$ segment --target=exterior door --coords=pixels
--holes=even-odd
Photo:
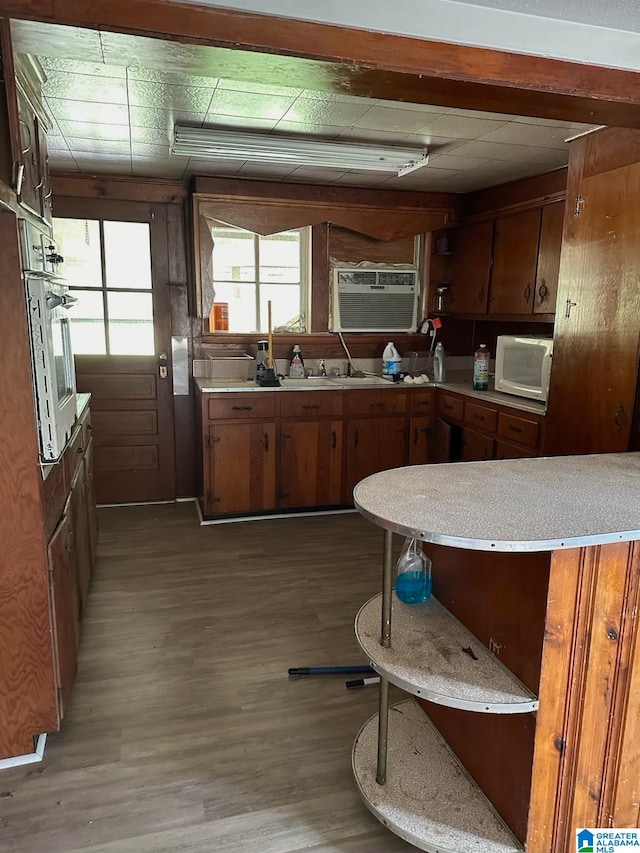
[[[100,205],[101,219],[95,218],[95,203],[64,198],[65,217],[54,220],[54,231],[64,258],[64,274],[78,303],[70,313],[78,392],[90,392],[94,443],[94,485],[97,503],[119,503],[175,499],[176,494],[173,403],[171,365],[171,337],[166,216],[165,206],[122,202],[105,202]]]
[[[564,454],[620,452],[629,448],[638,364],[638,318],[640,314],[640,289],[638,285],[638,268],[640,260],[640,167],[639,163],[590,176],[580,181],[577,192],[579,203],[572,197],[568,203],[578,208],[578,216],[569,216],[562,253],[549,402],[545,430],[545,454]]]

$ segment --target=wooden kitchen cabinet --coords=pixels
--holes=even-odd
[[[546,205],[542,209],[542,213],[537,265],[536,284],[532,308],[534,314],[545,313],[554,313],[556,309],[557,292],[565,206],[565,202],[561,201]]]
[[[432,458],[432,419],[429,415],[420,417],[411,417],[409,423],[409,457],[408,461],[410,465],[419,464],[426,464],[436,460]]]
[[[460,227],[453,235],[454,250],[450,259],[449,290],[449,303],[451,313],[465,313],[484,314],[487,310],[491,267],[493,232],[493,221],[491,220]]]
[[[351,504],[353,489],[360,480],[374,473],[406,464],[407,452],[407,427],[404,418],[388,416],[371,419],[352,419],[348,421],[346,471],[346,485],[345,500]]]
[[[532,208],[513,215],[498,217],[495,222],[495,233],[493,253],[493,263],[489,301],[489,311],[493,314],[531,314],[533,308],[540,231],[541,213],[540,208]]]
[[[48,545],[48,554],[50,581],[50,598],[52,631],[59,700],[59,715],[61,719],[70,698],[77,674],[77,652],[79,632],[79,614],[77,566],[73,548],[73,534],[69,508],[63,515]]]
[[[473,429],[465,427],[463,433],[463,438],[462,461],[482,461],[494,458],[495,445],[493,437],[480,433]]]
[[[205,513],[211,515],[215,514],[257,512],[276,508],[276,427],[274,422],[256,422],[252,423],[237,423],[215,424],[209,426],[207,440],[209,469],[208,487],[205,496]]]
[[[281,443],[280,487],[278,493],[280,508],[298,508],[340,505],[342,499],[343,420],[284,421],[280,427]]]

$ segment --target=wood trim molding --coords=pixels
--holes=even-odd
[[[568,166],[547,173],[510,182],[471,193],[464,197],[464,210],[465,222],[491,218],[499,213],[514,212],[551,203],[565,199],[567,190]]]
[[[263,83],[269,68],[276,69],[280,80],[303,67],[313,70],[318,86],[358,95],[530,115],[623,127],[640,127],[640,89],[636,72],[467,46],[224,9],[159,0],[93,0],[81,4],[74,0],[0,0],[0,14],[76,26],[141,34],[264,54],[264,62],[259,70]],[[246,68],[242,79],[256,79],[258,68]],[[341,75],[336,75],[336,65],[341,66]]]
[[[79,175],[75,173],[53,172],[51,178],[54,202],[61,197],[68,197],[92,199],[109,199],[121,201],[136,201],[160,203],[182,203],[188,195],[188,182],[162,179],[83,175]]]

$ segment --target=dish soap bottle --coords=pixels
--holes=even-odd
[[[433,362],[434,382],[446,382],[445,353],[443,343],[438,342],[435,349]]]
[[[383,376],[388,376],[392,377],[401,372],[401,366],[402,360],[393,342],[388,342],[388,343],[383,352],[383,368],[382,372]]]
[[[294,345],[289,370],[289,378],[304,378],[304,363],[300,348],[298,345]]]
[[[406,539],[397,564],[396,595],[402,601],[409,604],[422,603],[430,597],[432,589],[431,562],[424,552],[422,546],[416,539]]]
[[[482,343],[474,354],[473,377],[473,390],[481,391],[489,389],[489,370],[490,354],[487,348],[486,344]]]

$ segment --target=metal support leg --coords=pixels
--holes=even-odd
[[[392,576],[392,559],[393,537],[392,531],[386,530],[384,540],[383,577],[382,616],[381,635],[380,642],[383,647],[390,648],[391,640]],[[376,781],[382,785],[386,783],[387,760],[388,724],[389,698],[389,681],[382,677],[380,682],[379,703],[378,749]]]

